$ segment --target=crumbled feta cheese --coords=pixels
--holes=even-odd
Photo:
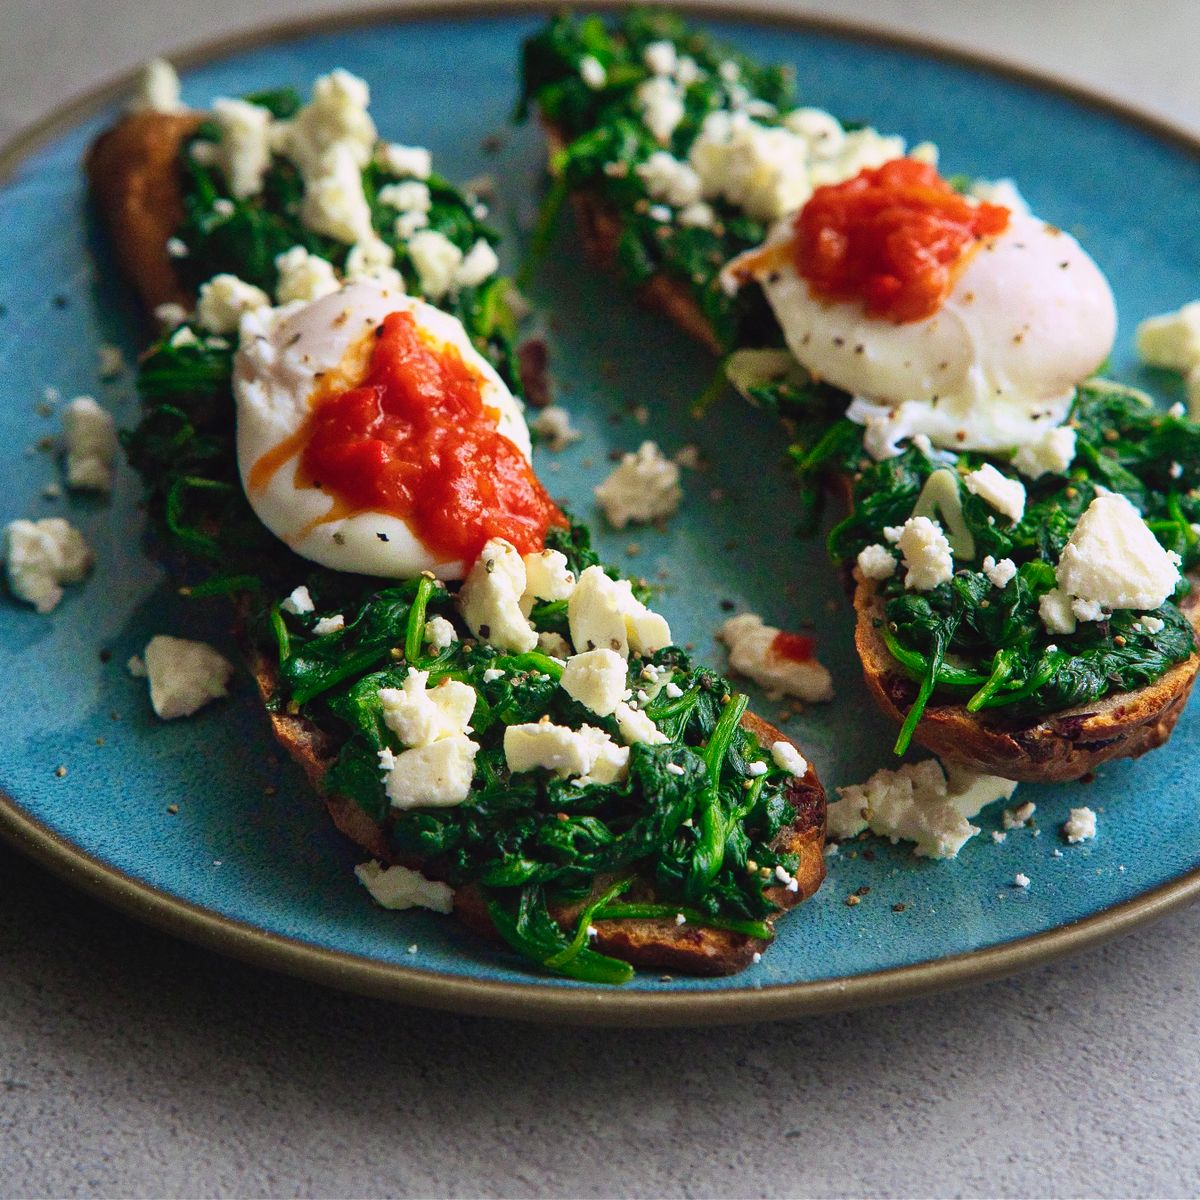
[[[485,683],[494,682],[504,677],[505,673],[503,669],[499,668],[489,668],[484,671],[482,678]]]
[[[338,613],[320,619],[313,625],[313,631],[316,636],[323,636],[342,631],[345,627],[344,614]]]
[[[454,284],[455,288],[474,287],[478,286],[497,273],[500,264],[497,254],[489,242],[483,239],[478,239],[462,260],[455,273]]]
[[[273,118],[268,109],[244,100],[219,97],[213,103],[213,119],[222,132],[213,153],[215,163],[221,171],[231,194],[239,200],[260,194],[271,159]]]
[[[1002,828],[1007,831],[1026,827],[1036,811],[1036,804],[1032,802],[1026,802],[1016,807],[1005,811],[1002,816]]]
[[[1065,474],[1073,461],[1076,453],[1077,434],[1074,428],[1065,425],[1046,430],[1038,439],[1020,448],[1013,457],[1012,464],[1020,473],[1031,479],[1035,480],[1046,474]]]
[[[354,243],[347,255],[343,273],[346,281],[373,280],[385,288],[398,294],[406,292],[404,277],[394,266],[395,251],[379,237],[372,236],[369,240]]]
[[[894,554],[883,544],[874,544],[864,547],[857,556],[857,565],[864,578],[870,580],[881,580],[889,578],[894,574],[898,564]]]
[[[155,319],[164,331],[174,329],[180,326],[190,318],[190,312],[181,305],[174,303],[166,303],[155,306],[153,313]]]
[[[435,650],[446,649],[458,640],[458,635],[452,623],[444,617],[435,616],[426,621],[423,633],[423,642]]]
[[[599,716],[610,716],[616,711],[627,689],[627,664],[625,659],[611,649],[599,648],[574,655],[568,659],[560,681],[562,688],[574,699]]]
[[[335,143],[323,156],[319,173],[305,175],[305,192],[301,207],[301,220],[308,228],[347,244],[354,244],[369,240],[374,233],[370,207],[363,190],[361,165],[354,151],[344,143]]]
[[[564,408],[552,405],[539,411],[530,423],[530,427],[551,452],[560,452],[582,437],[581,433],[572,427],[570,413]]]
[[[174,331],[169,339],[169,345],[173,348],[179,348],[201,344],[200,340],[190,326],[183,325]]]
[[[428,214],[419,210],[402,213],[396,218],[393,227],[393,233],[396,238],[407,243],[418,231],[427,227],[429,223]]]
[[[651,219],[664,224],[670,223],[673,219],[674,214],[669,206],[662,204],[653,204],[647,210],[647,214]]]
[[[383,867],[378,861],[372,860],[355,867],[355,874],[377,904],[386,909],[397,910],[420,907],[443,913],[452,913],[454,891],[445,883],[428,879],[414,870],[398,865]]]
[[[691,165],[676,158],[667,151],[659,150],[651,154],[647,160],[636,167],[636,173],[643,181],[651,198],[682,208],[700,200],[702,191],[700,177]]]
[[[666,743],[669,739],[657,727],[651,718],[644,713],[631,707],[628,703],[621,702],[616,705],[614,713],[621,739],[628,745],[639,744],[657,745]]]
[[[462,733],[441,738],[428,744],[404,750],[397,757],[385,780],[385,790],[393,808],[402,809],[421,807],[449,807],[463,803],[470,795],[475,756],[480,746]]]
[[[1138,325],[1135,339],[1139,356],[1150,365],[1185,373],[1200,364],[1200,301],[1192,301],[1174,312],[1148,318]]]
[[[806,661],[797,661],[777,653],[775,647],[780,630],[764,623],[758,614],[746,613],[729,618],[718,630],[716,636],[728,647],[730,668],[734,671],[754,681],[771,696],[790,695],[809,703],[826,702],[834,699],[831,672],[814,658]]]
[[[1015,523],[1021,520],[1024,513],[1026,498],[1026,489],[1019,480],[1010,478],[1001,473],[994,465],[988,463],[964,476],[963,482],[971,493],[979,496],[992,507]]]
[[[568,601],[568,620],[572,642],[578,650],[609,648],[626,658],[631,650],[641,654],[651,654],[671,644],[670,629],[665,619],[650,610],[633,596],[631,582],[626,579],[612,580],[600,566],[590,566],[583,571]]]
[[[126,668],[131,677],[136,678],[146,678],[148,673],[144,659],[140,655],[134,654],[129,657],[126,664]]]
[[[939,858],[955,858],[964,843],[981,831],[969,821],[986,805],[1010,797],[1017,784],[994,776],[977,775],[951,767],[948,774],[937,760],[931,759],[915,764],[906,764],[893,771],[879,770],[864,783],[838,789],[839,800],[828,806],[828,830],[831,837],[846,839],[868,829],[895,842],[900,840],[913,841],[915,855]]]
[[[282,610],[295,615],[303,615],[313,612],[315,606],[307,586],[301,585],[293,590],[280,606]]]
[[[1056,571],[1059,588],[1074,597],[1097,602],[1109,609],[1157,609],[1172,595],[1181,578],[1177,564],[1157,540],[1131,502],[1122,495],[1110,493],[1095,497],[1083,515],[1062,552]]]
[[[221,273],[200,285],[196,313],[197,321],[202,328],[210,332],[220,334],[236,332],[242,316],[246,313],[271,304],[270,297],[259,288],[229,273]]]
[[[660,144],[667,145],[685,114],[685,108],[682,90],[674,80],[661,76],[654,76],[638,85],[635,96],[645,126]]]
[[[4,545],[8,586],[15,597],[32,605],[40,615],[53,611],[63,597],[63,584],[78,583],[86,577],[94,562],[94,554],[81,533],[62,518],[46,518],[36,521],[21,519],[12,521],[4,528]]]
[[[1150,635],[1155,635],[1161,632],[1165,626],[1165,622],[1160,618],[1148,615],[1140,618],[1133,623],[1133,628],[1141,630]]]
[[[949,543],[939,524],[926,516],[910,517],[904,524],[897,543],[902,554],[906,571],[905,586],[911,590],[928,591],[951,579],[954,571],[953,560]]]
[[[151,638],[143,653],[152,707],[161,719],[167,720],[190,716],[213,700],[226,696],[234,668],[220,653],[206,643],[162,635]]]
[[[1047,631],[1053,634],[1069,634],[1075,632],[1077,620],[1073,611],[1071,596],[1061,588],[1054,588],[1042,596],[1039,601],[1039,615]]]
[[[619,530],[630,523],[647,523],[668,518],[678,509],[683,493],[679,483],[680,467],[664,456],[655,442],[647,441],[642,443],[637,452],[624,454],[620,463],[594,492],[610,524]]]
[[[537,600],[554,601],[568,600],[576,585],[574,573],[569,569],[567,557],[559,551],[546,549],[539,552],[532,552],[524,556],[522,560],[526,571],[526,584],[521,599],[522,611],[527,615]]]
[[[1015,887],[1022,889],[1028,889],[1031,884],[1031,879],[1025,873],[1017,873],[1013,882]]]
[[[840,182],[855,175],[864,168],[877,166],[904,153],[904,139],[882,136],[870,128],[846,133],[832,116],[819,110],[805,109],[786,115],[781,126],[768,126],[750,121],[751,111],[715,111],[706,116],[688,157],[700,176],[706,197],[720,196],[758,220],[774,221],[801,208],[817,186]]]
[[[526,590],[527,574],[524,562],[515,547],[503,539],[493,538],[487,543],[459,592],[460,609],[468,626],[478,638],[500,649],[521,653],[532,650],[537,644],[537,634],[522,611],[520,601]]]
[[[326,260],[309,252],[305,247],[297,245],[274,258],[278,274],[278,282],[276,286],[276,298],[278,305],[296,301],[315,301],[338,290],[340,286],[332,264]]]
[[[673,42],[666,40],[658,40],[647,45],[643,52],[643,61],[649,71],[657,75],[674,75],[678,65],[678,53]]]
[[[970,196],[982,202],[1005,207],[1014,215],[1028,215],[1031,210],[1014,181],[1008,178],[1003,178],[992,181],[980,179],[973,182],[969,190]]]
[[[154,58],[144,65],[136,90],[127,106],[127,111],[134,113],[140,112],[177,113],[186,111],[186,107],[181,101],[181,90],[179,78],[173,66],[162,58]]]
[[[113,417],[90,396],[81,396],[72,400],[63,411],[62,418],[66,456],[66,480],[69,487],[80,490],[111,491],[119,445]]]
[[[715,212],[711,205],[703,201],[696,201],[686,206],[678,213],[677,222],[681,227],[711,229],[715,227],[716,219]]]
[[[984,558],[982,565],[982,570],[993,586],[1002,589],[1017,575],[1017,566],[1011,558],[1005,558],[998,561],[991,554]]]
[[[680,86],[685,88],[706,77],[706,73],[692,57],[684,55],[679,57],[672,75]]]
[[[123,374],[126,369],[126,363],[122,350],[118,346],[104,342],[97,349],[98,365],[98,373],[101,380],[111,380]]]
[[[414,233],[408,243],[408,251],[419,278],[421,289],[426,299],[436,303],[447,295],[454,288],[458,271],[464,260],[463,252],[443,234],[434,230],[422,229]]]
[[[300,170],[307,179],[324,173],[327,153],[334,147],[343,147],[360,169],[370,162],[377,139],[377,131],[368,111],[370,96],[368,83],[343,69],[335,70],[315,80],[310,101],[279,132],[280,149]]]
[[[376,148],[375,160],[385,171],[397,176],[409,176],[423,180],[428,178],[432,171],[432,154],[427,148],[408,146],[396,143],[383,143]]]
[[[1099,602],[1092,600],[1076,599],[1072,599],[1071,606],[1072,613],[1078,622],[1095,622],[1105,619],[1109,615]]]
[[[769,769],[767,762],[759,760],[747,764],[747,773],[750,777],[755,778],[766,774]]]
[[[237,208],[232,201],[225,197],[219,197],[212,202],[212,212],[221,218],[226,219],[233,216]],[[199,146],[200,142],[195,145]]]
[[[1074,844],[1095,838],[1097,829],[1097,820],[1096,813],[1087,806],[1070,809],[1068,820],[1062,825],[1062,831],[1068,843]]]
[[[429,187],[425,182],[413,180],[387,184],[378,190],[378,201],[402,212],[429,212],[432,206],[432,195]]]
[[[543,631],[538,633],[538,648],[549,655],[564,662],[573,652],[569,643],[561,634],[551,631]]]
[[[764,221],[773,221],[801,207],[811,195],[808,166],[808,145],[804,138],[783,127],[768,127],[752,122],[747,116],[722,110],[707,114],[690,151],[689,160],[699,177],[705,198],[719,197],[740,208],[753,218]]]
[[[446,678],[434,690],[427,689],[428,671],[409,668],[401,688],[381,688],[378,693],[385,725],[395,733],[406,747],[425,747],[443,739],[471,733],[470,721],[477,701],[476,692],[469,684]]]
[[[607,73],[605,67],[595,56],[587,55],[580,60],[579,67],[579,75],[588,88],[595,90],[603,89],[607,82]]]
[[[808,772],[808,763],[793,744],[789,741],[783,740],[777,740],[771,744],[771,755],[776,766],[796,778],[804,778]]]
[[[550,770],[562,778],[576,778],[582,782],[611,783],[623,778],[627,770],[629,750],[616,744],[603,730],[587,725],[575,730],[548,722],[507,726],[504,735],[504,753],[510,772],[520,773],[536,769]]]

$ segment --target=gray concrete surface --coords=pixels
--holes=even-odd
[[[156,934],[90,903],[9,851],[0,848],[0,1196],[239,1195],[1197,1196],[1200,1176],[1195,1124],[1200,1087],[1200,909],[1077,958],[983,988],[868,1012],[724,1031],[630,1032],[547,1029],[419,1012],[343,996],[243,967]],[[831,0],[796,7],[848,15],[989,50],[1100,87],[1200,129],[1200,81],[1192,58],[1200,39],[1200,5],[1193,0],[940,3],[932,0]],[[0,138],[103,76],[171,47],[266,18],[329,7],[309,0],[211,0],[191,5],[132,0],[0,0]]]

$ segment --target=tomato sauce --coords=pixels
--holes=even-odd
[[[377,510],[403,519],[430,551],[440,559],[473,563],[491,537],[508,539],[522,554],[541,549],[550,526],[566,526],[566,519],[538,481],[522,452],[496,428],[500,413],[484,404],[481,376],[466,363],[456,347],[430,343],[409,312],[390,314],[377,330],[364,377],[356,386],[336,387],[316,396],[311,414],[287,450],[301,453],[297,483],[322,489],[334,501],[328,519]]]
[[[1007,227],[1010,211],[1000,205],[970,203],[941,178],[933,167],[906,157],[863,171],[848,181],[818,188],[795,220],[792,248],[797,271],[809,284],[811,294],[819,299],[863,302],[868,314],[902,323],[918,321],[936,314],[953,287],[956,279],[983,239],[997,235]]]
[[[780,630],[771,641],[771,652],[774,656],[791,661],[803,663],[812,661],[815,655],[816,639],[811,636],[797,634]]]

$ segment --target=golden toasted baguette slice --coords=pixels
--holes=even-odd
[[[1148,687],[1118,694],[1026,724],[1006,723],[1001,717],[969,713],[962,706],[929,704],[916,728],[913,741],[941,757],[980,772],[1026,782],[1056,782],[1078,779],[1109,759],[1138,756],[1165,743],[1189,697],[1200,663],[1195,653]],[[854,602],[856,617],[856,644],[868,690],[885,714],[902,724],[918,688],[896,664],[877,630],[878,610],[874,586],[856,575]],[[719,355],[725,352],[703,314],[680,281],[660,274],[638,289],[639,301],[665,314],[683,330]],[[577,191],[571,197],[587,255],[598,267],[612,269],[621,232],[620,217],[593,194]],[[551,156],[566,145],[561,133],[553,124],[542,122]],[[1200,600],[1194,592],[1185,603],[1186,613],[1200,637]],[[849,502],[852,489],[848,480],[833,489]]]
[[[182,213],[177,161],[181,143],[201,118],[140,114],[128,117],[94,143],[87,160],[88,177],[125,269],[148,307],[174,301],[190,307],[194,298],[180,287],[164,247]],[[707,975],[729,974],[744,968],[767,943],[741,934],[661,920],[600,921],[594,947],[643,967]],[[383,863],[396,862],[385,825],[372,819],[349,799],[326,791],[322,783],[339,750],[337,738],[304,716],[268,711],[274,737],[287,754],[301,766],[338,830]],[[766,890],[783,912],[811,896],[824,880],[825,793],[811,765],[805,776],[790,783],[788,795],[796,810],[795,821],[776,838],[775,848],[799,856],[795,892],[780,886]],[[241,643],[264,704],[277,696],[277,666],[244,636],[245,612],[237,614]],[[478,888],[468,886],[456,890],[455,912],[467,926],[494,940],[497,936]],[[765,746],[790,738],[749,712],[742,722]],[[581,906],[558,908],[554,917],[570,927]],[[636,896],[649,903],[654,895],[645,887]]]

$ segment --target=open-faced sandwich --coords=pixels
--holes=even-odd
[[[639,966],[715,975],[743,968],[771,942],[775,919],[822,882],[825,800],[818,778],[791,740],[752,713],[724,678],[691,662],[652,607],[648,588],[605,567],[533,473],[515,349],[514,288],[499,270],[485,206],[433,172],[428,150],[381,141],[368,110],[368,85],[342,70],[318,79],[308,103],[289,90],[216,101],[208,113],[182,110],[172,71],[156,64],[139,106],[92,146],[86,169],[121,262],[163,329],[139,364],[142,423],[125,438],[164,544],[180,552],[190,596],[228,596],[276,737],[306,771],[340,829],[374,856],[358,873],[380,904],[448,910],[550,970],[582,980],[621,983]],[[163,652],[145,664],[162,695],[179,663]]]
[[[786,420],[807,518],[816,517],[824,483],[850,500],[850,512],[829,534],[830,557],[853,577],[857,645],[869,691],[899,726],[897,752],[915,741],[951,763],[1015,780],[1077,779],[1108,759],[1142,754],[1166,741],[1187,699],[1199,665],[1194,626],[1200,615],[1187,573],[1200,563],[1200,427],[1179,408],[1164,412],[1134,388],[1096,377],[1114,343],[1114,297],[1101,271],[1073,237],[1031,215],[1013,184],[941,178],[935,149],[845,123],[817,107],[796,107],[787,71],[754,63],[669,14],[635,11],[614,22],[570,15],[557,18],[525,45],[523,107],[535,109],[549,141],[552,182],[543,229],[565,196],[573,198],[583,239],[594,260],[618,270],[646,300],[723,358],[720,379]]]

